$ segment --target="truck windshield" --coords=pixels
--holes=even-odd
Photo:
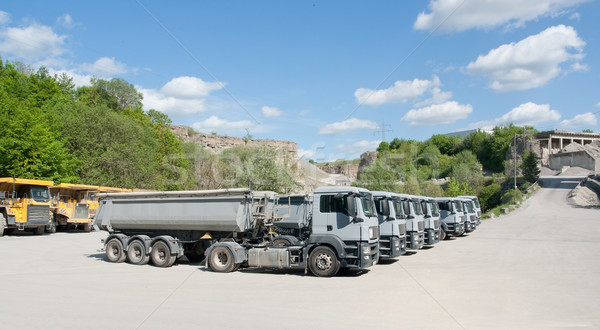
[[[393,203],[394,208],[396,216],[401,218],[405,218],[406,217],[406,213],[403,208],[402,203],[399,201],[395,200]]]
[[[416,215],[423,215],[423,210],[422,212],[421,204],[419,202],[415,201],[412,202],[415,212]]]
[[[431,209],[432,216],[437,217],[440,215],[439,212],[438,204],[435,202],[429,202]]]
[[[470,201],[466,203],[467,209],[467,210],[469,213],[473,213],[475,212],[473,204],[475,204],[471,201]]]
[[[361,202],[364,214],[367,217],[371,217],[376,216],[375,206],[373,201],[370,197],[366,196],[361,196],[359,197]]]
[[[480,204],[478,200],[478,198],[474,198],[473,201],[475,205],[476,208],[480,208]]]
[[[31,193],[32,199],[38,202],[47,202],[50,200],[50,196],[49,192],[47,188],[31,188]]]
[[[454,201],[453,203],[457,212],[464,212],[463,209],[462,202],[458,201]]]

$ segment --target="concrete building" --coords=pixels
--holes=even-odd
[[[554,131],[546,131],[538,133],[534,142],[533,149],[540,157],[543,166],[550,166],[550,157],[555,154],[571,152],[579,152],[583,150],[569,149],[565,150],[566,147],[574,143],[583,147],[596,141],[600,141],[600,133],[593,133],[573,132],[553,130]],[[564,166],[579,166],[581,165],[566,165]],[[564,155],[562,158],[566,159]]]
[[[596,141],[582,145],[576,142],[572,142],[558,153],[552,154],[549,157],[549,167],[554,170],[560,170],[564,167],[571,167],[575,166],[587,169],[596,172],[600,172],[600,140],[596,140]]]

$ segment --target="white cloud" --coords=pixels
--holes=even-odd
[[[341,122],[337,122],[328,124],[320,129],[318,134],[323,135],[343,134],[353,130],[365,129],[368,130],[376,130],[380,126],[376,123],[369,120],[360,120],[355,118],[351,118]]]
[[[414,24],[414,29],[427,30],[433,30],[437,28],[441,31],[461,31],[473,28],[491,28],[504,25],[515,27],[523,26],[527,22],[543,16],[557,16],[566,13],[567,9],[591,0],[529,0],[525,1],[519,0],[486,1],[478,0],[430,0],[428,7],[428,12],[423,12],[419,14]]]
[[[56,57],[60,56],[66,52],[64,45],[66,36],[55,33],[51,27],[41,25],[35,23],[23,28],[11,27],[0,30],[0,52],[12,55],[29,61],[33,61]]]
[[[273,117],[277,117],[282,115],[283,113],[283,111],[275,107],[263,106],[261,110],[263,116],[267,118]]]
[[[199,78],[183,76],[185,77],[177,77],[166,83],[160,90],[150,89],[145,89],[139,86],[135,88],[145,96],[143,101],[145,110],[154,109],[165,113],[171,116],[185,116],[199,113],[206,110],[206,98],[211,92],[220,88],[225,84],[219,83],[205,82]]]
[[[547,29],[536,35],[530,36],[516,43],[506,44],[492,50],[486,55],[480,55],[475,62],[467,64],[467,70],[470,74],[487,76],[491,81],[490,88],[499,91],[524,90],[542,86],[561,72],[560,64],[570,60],[578,60],[583,57],[582,50],[586,43],[577,36],[577,32],[571,27],[559,25]],[[569,49],[574,49],[576,53],[570,53]]]
[[[50,74],[56,75],[59,76],[63,74],[64,73],[68,76],[72,78],[73,78],[73,83],[77,86],[91,86],[91,82],[90,81],[93,76],[94,75],[80,74],[71,70],[56,70],[49,68],[48,70]],[[103,79],[105,78],[100,78]]]
[[[246,130],[256,126],[256,124],[250,120],[232,121],[221,119],[216,116],[212,116],[200,122],[197,122],[191,125],[194,130],[209,134],[215,132],[220,135],[238,135],[247,134]]]
[[[519,126],[527,125],[532,126],[546,122],[555,122],[560,120],[561,116],[559,112],[555,110],[551,110],[549,104],[543,104],[539,105],[531,102],[527,102],[518,106],[502,116],[493,120],[481,121],[473,123],[468,126],[469,129],[481,128],[482,129],[491,129],[497,126],[506,125],[512,123]]]
[[[57,23],[66,28],[70,29],[75,27],[76,25],[72,18],[69,14],[65,14],[57,18]]]
[[[573,20],[580,21],[581,16],[580,15],[578,12],[574,12],[576,13],[572,13],[569,17],[569,19]]]
[[[431,91],[432,96],[428,99],[421,102],[415,103],[414,107],[422,107],[427,106],[433,104],[441,104],[446,102],[451,99],[453,95],[452,92],[446,92],[442,91],[439,87],[434,87]]]
[[[599,102],[594,106],[599,107],[600,107],[600,102]]]
[[[411,81],[396,81],[393,86],[386,89],[378,90],[374,90],[366,88],[358,88],[354,93],[357,103],[372,106],[378,106],[383,104],[396,103],[404,103],[417,98],[421,96],[434,87],[440,86],[440,82],[438,77],[434,77],[434,80],[425,80],[415,79]]]
[[[2,25],[6,24],[10,22],[10,14],[6,12],[0,10],[0,25]]]
[[[567,119],[560,122],[559,126],[566,128],[571,128],[595,126],[597,125],[597,119],[595,115],[590,112],[586,112],[588,113],[580,114],[576,115],[573,119]]]
[[[307,150],[299,148],[298,151],[298,158],[311,159],[313,158],[316,153],[315,150]]]
[[[118,61],[114,58],[102,57],[97,60],[91,64],[83,64],[79,66],[78,71],[93,75],[100,76],[111,76],[123,74],[128,72],[126,65]]]
[[[400,120],[410,122],[410,126],[418,126],[431,125],[446,124],[454,122],[458,120],[467,118],[468,116],[473,110],[471,105],[462,105],[455,101],[450,101],[440,104],[435,104],[419,109],[413,109],[407,112]]]
[[[370,141],[366,140],[362,140],[349,145],[344,144],[340,144],[336,146],[339,150],[353,154],[358,153],[363,153],[366,151],[375,151],[379,146],[381,140]]]
[[[589,66],[588,65],[584,65],[578,62],[571,64],[571,70],[574,71],[587,71],[589,70]]]
[[[167,95],[180,98],[187,98],[191,99],[208,96],[212,92],[223,88],[226,84],[219,82],[206,82],[199,78],[188,76],[182,76],[173,79],[166,84],[161,88],[161,92]]]

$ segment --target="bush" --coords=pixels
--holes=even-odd
[[[513,203],[517,201],[521,201],[523,196],[522,192],[520,190],[516,190],[512,189],[514,190],[509,190],[504,193],[501,198],[502,204],[508,204]]]
[[[483,210],[486,211],[492,209],[501,204],[501,192],[502,190],[500,185],[496,183],[493,183],[483,188],[478,196]]]

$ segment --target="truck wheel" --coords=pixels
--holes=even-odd
[[[91,230],[91,224],[89,223],[87,223],[83,225],[83,231],[86,232],[90,232]]]
[[[5,226],[4,220],[5,221],[4,215],[0,213],[0,236],[1,238],[4,234]]]
[[[236,266],[234,258],[232,252],[227,247],[223,246],[216,246],[212,251],[209,258],[209,266],[213,271],[218,272],[230,272],[235,270]]]
[[[57,227],[55,222],[53,221],[55,220],[51,220],[50,224],[46,226],[45,230],[46,230],[47,233],[55,233],[57,231]]]
[[[440,241],[444,240],[446,237],[447,236],[445,230],[442,228],[440,228],[440,238],[439,236]]]
[[[314,275],[320,277],[330,277],[336,275],[340,268],[340,262],[337,257],[334,251],[332,251],[329,247],[323,246],[319,246],[314,249],[309,257],[309,268]]]
[[[45,226],[38,226],[40,227],[36,227],[34,232],[36,236],[37,235],[42,235],[45,231]]]
[[[108,241],[105,248],[106,250],[106,255],[107,259],[111,262],[120,263],[125,261],[126,257],[123,247],[123,245],[120,240],[116,238],[112,238],[112,239]]]
[[[157,240],[152,246],[150,257],[154,265],[160,267],[168,267],[172,266],[176,259],[176,257],[171,255],[170,247],[162,240]]]
[[[139,240],[135,240],[129,244],[127,251],[127,258],[130,263],[138,265],[143,265],[148,263],[150,256],[146,253],[146,249],[143,243]]]

